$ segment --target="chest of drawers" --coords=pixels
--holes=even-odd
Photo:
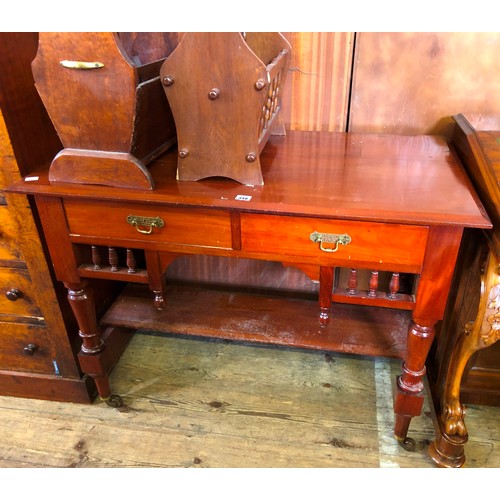
[[[95,396],[95,383],[81,371],[77,359],[79,347],[78,327],[69,307],[62,287],[55,279],[44,249],[44,243],[37,226],[36,216],[26,196],[12,196],[4,191],[5,187],[18,179],[33,166],[43,164],[60,149],[60,144],[34,87],[30,64],[36,52],[37,38],[36,33],[0,33],[0,62],[3,68],[0,78],[0,395],[89,403]]]

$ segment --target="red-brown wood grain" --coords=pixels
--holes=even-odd
[[[434,335],[436,322],[442,319],[463,227],[492,227],[457,159],[442,138],[431,136],[402,136],[312,132],[291,132],[285,137],[272,137],[263,152],[264,186],[248,187],[231,180],[213,179],[200,182],[180,181],[175,178],[176,156],[170,152],[150,166],[157,188],[151,191],[53,183],[41,172],[38,179],[18,182],[12,190],[35,195],[53,259],[59,261],[58,277],[66,281],[70,299],[79,321],[85,356],[101,349],[92,299],[81,280],[66,279],[80,273],[76,244],[118,246],[145,250],[150,293],[149,305],[139,306],[143,299],[128,301],[124,310],[104,320],[123,327],[170,328],[174,331],[227,338],[365,353],[373,352],[373,331],[367,330],[364,318],[371,308],[358,305],[337,304],[330,312],[333,283],[333,268],[339,266],[421,274],[411,322],[397,320],[399,327],[386,332],[407,348],[395,398],[395,435],[405,442],[411,417],[421,414],[425,363]],[[311,270],[319,266],[320,294],[313,324],[306,304],[294,302],[295,314],[278,302],[255,302],[252,296],[230,295],[225,298],[208,298],[201,310],[211,318],[206,328],[192,312],[197,299],[194,295],[184,299],[182,326],[172,323],[172,311],[163,299],[167,287],[162,274],[175,257],[182,254],[234,257],[277,261]],[[167,229],[153,227],[140,233],[125,221],[133,207],[146,211],[141,215],[166,217]],[[352,243],[322,249],[310,236],[312,231],[351,233]],[[105,368],[100,366],[97,359],[85,358],[102,397],[111,395]],[[327,343],[317,331],[338,327],[334,311],[341,311],[350,318],[348,332],[327,334]],[[379,307],[377,314],[409,318],[410,312]],[[270,333],[254,316],[264,315],[267,323],[278,322]],[[309,326],[291,334],[300,317]],[[236,315],[236,301],[241,305],[242,316]],[[226,325],[236,318],[237,326],[228,329]],[[394,280],[388,291],[399,289]],[[227,245],[219,245],[224,237]]]
[[[355,134],[293,131],[285,137],[272,136],[262,154],[265,185],[249,187],[230,180],[214,179],[197,182],[175,180],[176,153],[169,152],[150,166],[157,187],[153,191],[113,188],[101,186],[77,186],[64,183],[49,184],[46,171],[33,172],[37,180],[22,181],[13,188],[17,191],[68,197],[146,203],[151,205],[160,203],[177,205],[228,208],[243,211],[263,211],[267,213],[304,215],[367,221],[411,224],[466,225],[470,227],[490,227],[490,223],[476,197],[469,181],[457,159],[451,154],[446,141],[438,136],[402,136],[378,134]],[[243,202],[237,199],[239,195],[247,197]]]

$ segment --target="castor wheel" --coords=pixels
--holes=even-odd
[[[416,441],[412,438],[406,437],[404,438],[397,438],[398,442],[401,447],[407,451],[412,452],[416,451]]]
[[[105,398],[101,398],[101,400],[107,404],[109,406],[113,408],[119,408],[123,406],[123,400],[119,395],[115,394],[111,394],[109,397]]]

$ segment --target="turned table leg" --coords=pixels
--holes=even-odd
[[[97,322],[92,288],[85,282],[74,283],[64,282],[68,292],[68,299],[78,324],[79,330],[79,335],[82,340],[82,344],[81,351],[79,355],[79,361],[82,370],[94,379],[98,393],[101,399],[111,406],[116,407],[121,406],[121,397],[111,394],[109,379],[106,368],[101,361],[100,354],[105,350],[105,344],[101,337],[101,331]]]
[[[440,406],[439,422],[440,434],[429,447],[429,455],[435,464],[441,467],[461,467],[465,462],[464,447],[468,440],[468,435],[464,420],[465,410],[460,401],[460,386],[465,367],[472,354],[491,345],[500,339],[500,285],[499,264],[495,255],[490,251],[485,271],[481,278],[481,294],[476,320],[466,325],[462,333],[457,340],[452,350]]]
[[[402,374],[397,378],[396,391],[394,399],[395,423],[394,433],[398,441],[405,449],[412,450],[415,446],[415,441],[407,436],[410,423],[412,418],[421,414],[424,398],[424,389],[423,378],[426,372],[425,363],[435,335],[435,325],[443,317],[449,290],[462,235],[462,230],[455,227],[430,227],[427,242],[425,255],[416,296],[416,304],[413,314],[413,321],[409,328],[407,338],[407,351],[402,367]]]
[[[320,283],[319,298],[320,314],[319,319],[321,327],[326,327],[329,322],[329,315],[332,302],[333,279],[334,273],[334,268],[330,267],[320,266]]]
[[[434,325],[424,326],[413,322],[410,326],[408,334],[407,356],[405,360],[402,364],[402,373],[397,380],[397,384],[396,395],[394,403],[394,410],[396,414],[395,425],[395,436],[404,448],[410,450],[414,449],[415,443],[412,439],[407,437],[408,429],[412,417],[420,415],[422,409],[424,398],[424,391],[423,378],[426,372],[425,362],[435,334]]]
[[[155,296],[153,302],[156,309],[160,311],[165,309],[166,305],[165,297],[166,285],[166,271],[168,267],[177,257],[177,255],[166,252],[161,252],[145,250],[146,263],[149,277],[149,287]]]

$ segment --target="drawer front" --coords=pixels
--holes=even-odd
[[[28,271],[26,269],[14,268],[0,268],[0,317],[8,315],[19,316],[39,317],[42,315],[37,305],[35,298],[35,294]]]
[[[160,243],[165,244],[198,246],[202,247],[231,248],[231,224],[229,211],[192,208],[180,208],[138,204],[106,203],[106,210],[94,206],[91,202],[83,201],[66,200],[64,204],[69,230],[73,241],[78,241],[78,237],[93,237],[120,240]],[[135,226],[126,221],[131,216],[139,217],[139,224]],[[148,225],[151,220],[161,220],[161,227]]]
[[[324,265],[348,264],[353,266],[370,265],[379,269],[401,267],[401,271],[407,270],[416,272],[423,262],[428,232],[428,227],[364,222],[252,214],[241,214],[241,227],[242,249],[249,252],[268,253],[305,257]],[[336,240],[332,235],[348,235],[350,240],[348,244],[339,244],[335,252],[336,244],[330,240]],[[321,243],[310,238],[313,233],[321,233],[325,241]]]
[[[0,370],[5,371],[18,371],[39,373],[54,374],[55,370],[47,336],[47,326],[43,326],[15,323],[0,322]]]
[[[21,254],[17,240],[16,235],[19,231],[19,229],[15,223],[9,211],[9,206],[0,204],[0,260],[16,260],[21,259]]]

